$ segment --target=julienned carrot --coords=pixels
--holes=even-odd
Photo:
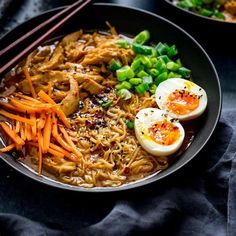
[[[31,126],[27,124],[25,126],[25,130],[26,138],[29,142],[30,141],[32,140],[32,133]]]
[[[43,129],[46,121],[46,115],[43,111],[40,115],[40,117],[37,121],[37,128],[39,129]]]
[[[32,136],[35,137],[37,136],[37,130],[36,121],[36,117],[34,113],[32,113],[31,115],[30,113],[30,118],[33,122],[34,123],[31,128],[32,128]]]
[[[73,149],[68,143],[64,141],[60,135],[59,136],[57,125],[57,121],[54,114],[52,116],[52,134],[53,136],[60,145],[68,151],[72,151]]]
[[[47,153],[48,149],[49,149],[49,145],[51,137],[51,130],[52,132],[51,123],[51,114],[48,114],[45,125],[43,131],[43,147],[42,149],[43,153]]]
[[[12,105],[8,103],[4,102],[0,102],[0,105],[4,107],[13,111],[20,112],[22,112],[22,110],[18,109],[20,108],[15,107]]]
[[[41,132],[39,129],[38,136],[38,149],[39,147],[38,156],[38,174],[41,175],[42,173],[42,146],[41,139],[42,141]]]
[[[49,153],[57,157],[62,158],[64,157],[64,154],[57,151],[53,149],[49,148],[48,151]]]
[[[65,113],[61,110],[59,106],[56,108],[53,107],[52,109],[54,109],[57,114],[62,121],[65,125],[67,128],[71,128],[71,126],[69,122],[66,117]]]
[[[62,110],[61,110],[59,105],[56,106],[52,108],[57,114],[62,121],[66,126],[67,128],[71,128],[71,126],[66,117],[66,116]],[[42,100],[51,104],[56,104],[52,98],[42,90],[41,89],[39,93],[38,94],[38,95]]]
[[[13,143],[14,144],[11,144],[3,148],[0,148],[0,152],[4,153],[5,152],[11,151],[12,149],[16,147],[17,146]]]
[[[23,123],[20,128],[20,135],[21,139],[25,141],[26,140],[25,129],[25,125],[27,124]]]
[[[68,144],[73,148],[72,151],[77,157],[81,157],[82,155],[81,153],[77,148],[73,142],[70,138],[68,134],[64,128],[63,126],[59,126],[59,128]]]
[[[36,99],[22,94],[15,93],[15,97],[9,98],[8,103],[4,103],[3,107],[7,109],[11,110],[15,113],[21,113],[21,115],[17,115],[0,109],[0,114],[12,120],[15,120],[13,127],[4,122],[0,122],[0,125],[3,129],[10,137],[14,143],[4,148],[0,149],[0,151],[5,152],[14,148],[21,151],[25,142],[38,148],[39,161],[38,165],[39,167],[38,172],[40,176],[42,172],[43,154],[49,153],[54,156],[62,158],[66,158],[71,161],[77,162],[82,155],[74,143],[73,140],[77,141],[76,137],[70,135],[63,125],[58,125],[58,120],[59,118],[67,128],[71,128],[70,124],[64,112],[61,110],[60,105],[55,103],[48,94],[41,90],[38,94],[41,100]],[[50,138],[53,137],[57,144],[51,143],[54,141]],[[58,130],[58,126],[59,126],[60,130]]]
[[[54,100],[47,94],[42,90],[40,90],[38,94],[38,95],[42,100],[51,104],[56,104]]]
[[[42,150],[43,148],[43,144],[44,146],[43,141],[42,131],[40,130],[38,130],[38,136],[37,134],[38,140],[38,142],[41,148]]]
[[[22,103],[22,102],[19,101],[21,100],[12,99],[10,100],[11,104],[12,104],[21,110],[26,113],[33,113],[38,112],[38,113],[43,111],[45,109],[43,108],[30,106]]]
[[[16,97],[25,98],[23,99],[31,101],[35,103],[40,103],[42,102],[38,100],[29,96],[21,94],[22,93],[13,93],[13,95],[15,95]]]
[[[17,100],[16,98],[17,101],[27,106],[29,106],[33,108],[42,109],[46,109],[46,110],[51,108],[53,105],[51,104],[43,103],[39,102],[41,103],[36,103],[32,101],[28,100],[22,100],[24,99],[20,100]]]
[[[25,76],[28,81],[30,88],[33,98],[37,98],[36,97],[35,89],[34,89],[30,74],[29,73],[28,68],[30,55],[29,55],[23,68],[23,73],[24,71]]]
[[[53,149],[59,152],[64,154],[65,156],[66,157],[70,160],[74,162],[78,160],[78,159],[73,157],[74,154],[72,154],[65,150],[59,146],[56,145],[52,143],[49,144],[49,145],[51,149]]]
[[[48,150],[48,154],[49,153],[57,157],[62,158],[64,157],[64,154],[59,152],[60,151],[54,150],[56,149],[49,148]],[[38,148],[40,149],[42,155],[42,148],[40,144],[39,143],[29,142],[28,144]],[[40,137],[39,140],[41,139]]]
[[[5,111],[4,110],[0,110],[0,114],[6,117],[11,119],[20,121],[26,123],[30,125],[33,125],[33,121],[29,119],[16,115],[13,114]]]
[[[20,123],[19,121],[16,121],[15,132],[18,133],[19,133],[21,124]]]
[[[11,129],[6,123],[2,122],[0,122],[0,124],[3,129],[6,133],[17,145],[21,146],[25,144],[25,142]]]

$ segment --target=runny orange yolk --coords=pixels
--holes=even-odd
[[[179,115],[184,115],[189,113],[196,109],[199,105],[199,97],[196,95],[188,91],[184,90],[175,90],[174,92],[169,95],[167,101],[166,106],[167,104],[167,109],[172,112]]]
[[[159,144],[164,145],[169,145],[173,144],[179,139],[180,135],[180,131],[178,127],[173,124],[173,123],[166,120],[162,121],[157,122],[151,126],[148,130],[149,134],[153,141],[154,141]]]

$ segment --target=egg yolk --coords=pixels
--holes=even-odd
[[[188,91],[184,90],[176,90],[168,96],[167,103],[166,103],[168,110],[174,113],[179,115],[183,115],[188,114],[194,110],[199,106],[199,97],[196,95]]]
[[[153,141],[154,141],[159,144],[164,145],[170,145],[174,143],[178,140],[180,136],[180,132],[179,128],[172,123],[166,120],[162,121],[157,122],[151,126],[148,130],[149,134]]]

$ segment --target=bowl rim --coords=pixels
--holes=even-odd
[[[171,1],[173,0],[164,0],[165,2],[176,9],[177,9],[191,15],[196,16],[209,21],[210,22],[217,22],[223,25],[225,24],[228,25],[236,25],[236,22],[227,21],[218,19],[216,19],[209,17],[201,15],[186,9],[180,7],[176,5]]]
[[[141,9],[136,7],[128,6],[120,4],[106,3],[94,3],[90,5],[97,6],[101,6],[121,8],[125,8],[129,10],[136,11],[152,16],[167,23],[171,25],[176,29],[179,30],[195,44],[204,55],[209,63],[211,67],[215,77],[215,83],[217,84],[219,96],[219,102],[216,116],[210,132],[207,137],[202,144],[194,154],[184,162],[180,165],[176,166],[177,167],[172,170],[160,172],[163,173],[157,179],[153,178],[147,178],[148,182],[144,182],[145,178],[137,181],[126,184],[116,187],[104,187],[84,188],[67,184],[62,183],[58,181],[55,181],[49,178],[42,176],[35,175],[35,173],[29,170],[25,171],[26,167],[21,164],[13,159],[12,160],[12,156],[4,153],[0,153],[0,158],[6,163],[18,172],[41,184],[45,184],[52,187],[55,187],[62,190],[67,190],[75,192],[94,193],[98,193],[117,192],[124,191],[141,188],[141,187],[148,186],[165,178],[180,170],[184,166],[188,164],[203,148],[209,140],[214,132],[219,120],[221,114],[222,106],[222,91],[220,81],[215,67],[213,63],[208,55],[201,45],[188,33],[183,29],[174,23],[167,19],[159,15],[146,10]],[[33,17],[18,25],[8,32],[1,37],[1,39],[8,36],[9,33],[16,30],[19,26],[23,26],[24,24],[28,24],[31,20],[43,15],[47,15],[49,13],[56,12],[66,7],[62,6],[45,11]],[[18,168],[19,164],[23,170]]]

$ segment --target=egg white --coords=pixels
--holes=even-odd
[[[180,120],[190,120],[199,117],[205,110],[207,106],[207,95],[204,89],[199,86],[191,81],[179,78],[172,78],[162,82],[157,88],[155,94],[157,104],[159,108],[164,110],[171,116]],[[168,110],[166,103],[167,103],[168,96],[176,90],[185,90],[199,96],[199,105],[196,109],[192,111],[187,114],[180,115],[172,112]]]
[[[171,117],[167,115],[165,111],[155,108],[146,108],[141,110],[136,114],[134,125],[135,123],[135,133],[138,140],[141,146],[149,153],[156,156],[167,156],[172,154],[176,152],[181,146],[183,142],[185,134],[185,132],[182,126],[177,120],[173,121]],[[148,130],[152,125],[159,121],[165,121],[163,120],[171,121],[174,126],[178,127],[178,128],[180,132],[180,137],[173,144],[169,145],[163,145],[156,142],[151,138],[149,133]]]

